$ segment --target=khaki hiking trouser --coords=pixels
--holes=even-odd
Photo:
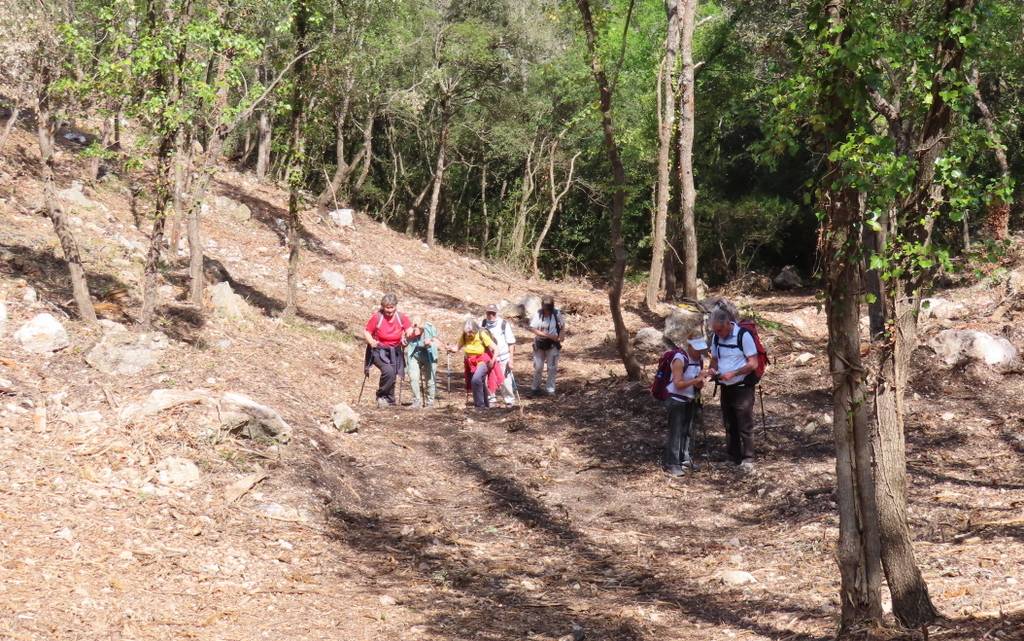
[[[408,374],[412,390],[413,402],[422,402],[421,385],[421,380],[426,383],[426,394],[428,403],[434,403],[436,395],[436,364],[430,361],[430,355],[418,350],[413,357],[409,358],[407,365]]]
[[[533,353],[533,358],[534,372],[532,384],[532,390],[536,392],[541,389],[542,375],[545,364],[547,367],[547,375],[546,390],[550,395],[555,393],[557,369],[560,353],[560,349],[556,347],[546,350],[542,350],[535,347]]]

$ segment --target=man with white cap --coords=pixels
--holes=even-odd
[[[515,403],[515,393],[512,372],[516,340],[512,325],[500,316],[498,306],[490,303],[486,308],[485,316],[480,322],[481,327],[487,330],[495,340],[497,346],[496,353],[498,364],[501,368],[505,377],[501,392],[505,405],[511,408]],[[491,406],[496,402],[496,396],[489,399]]]
[[[702,368],[702,355],[708,348],[707,342],[699,332],[693,332],[687,336],[685,348],[678,350],[671,362],[671,379],[666,389],[668,397],[665,401],[668,418],[669,435],[663,453],[663,469],[671,476],[683,476],[685,467],[693,467],[690,451],[691,427],[694,417],[697,397],[704,382],[711,375]]]

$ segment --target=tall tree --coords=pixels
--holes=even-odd
[[[296,61],[294,65],[290,106],[290,126],[287,157],[287,180],[289,192],[287,227],[287,240],[289,251],[287,277],[286,304],[282,314],[284,318],[291,318],[296,314],[297,308],[298,274],[300,259],[301,231],[302,227],[300,215],[300,191],[303,185],[305,169],[305,155],[303,129],[307,82],[307,66],[302,54],[306,51],[309,22],[309,10],[306,0],[294,0],[292,27],[295,41]]]
[[[695,101],[696,95],[693,47],[698,0],[679,0],[681,14],[680,25],[682,67],[679,84],[679,154],[678,167],[680,187],[680,209],[684,265],[683,278],[683,291],[685,296],[692,298],[697,297],[697,280],[698,250],[695,219],[696,192],[693,173],[693,148],[695,133]]]
[[[595,26],[589,0],[577,0],[576,4],[581,16],[589,57],[589,62],[599,95],[599,105],[605,150],[612,172],[612,202],[610,210],[610,240],[613,251],[614,260],[609,279],[609,305],[615,331],[617,348],[630,380],[639,380],[642,375],[642,369],[634,354],[630,341],[630,337],[622,315],[621,302],[626,263],[626,253],[622,233],[622,219],[627,188],[625,171],[616,137],[612,110],[613,96],[599,53]]]

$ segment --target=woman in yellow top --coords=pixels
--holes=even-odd
[[[489,408],[488,397],[505,382],[502,368],[492,366],[495,361],[496,343],[488,331],[482,330],[475,320],[470,319],[466,321],[458,344],[448,346],[449,351],[454,352],[461,350],[465,353],[464,364],[466,390],[472,390],[475,408]]]

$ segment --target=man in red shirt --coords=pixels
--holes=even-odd
[[[378,407],[395,406],[394,390],[396,377],[404,377],[404,360],[403,347],[412,330],[411,324],[407,316],[397,312],[397,297],[389,292],[383,296],[380,303],[380,309],[371,316],[364,329],[364,337],[367,344],[367,352],[364,371],[368,376],[370,365],[376,366],[381,372],[379,385],[376,396]]]

